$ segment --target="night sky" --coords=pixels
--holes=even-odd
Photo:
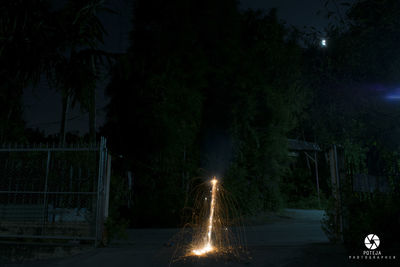
[[[25,116],[27,127],[43,129],[47,135],[59,132],[61,108],[61,99],[60,94],[48,87],[47,83],[44,78],[36,89],[32,90],[28,89],[25,93],[23,98],[25,111]],[[317,15],[317,12],[326,10],[324,6],[324,0],[305,0],[301,1],[295,0],[242,0],[240,8],[244,9],[253,8],[269,9],[274,7],[278,8],[278,14],[280,18],[290,24],[300,28],[312,26],[322,31],[324,27],[328,24],[328,20],[321,15]],[[111,52],[118,53],[123,53],[129,45],[128,35],[130,30],[131,10],[131,0],[114,0],[109,2],[109,7],[113,9],[118,14],[104,14],[100,16],[108,35],[105,39],[104,49]],[[67,131],[74,131],[84,135],[88,130],[88,115],[80,112],[79,105],[71,110],[68,117],[67,127]],[[103,93],[108,81],[106,79],[98,85],[96,104],[97,110],[97,126],[101,126],[104,122],[105,118],[105,112],[103,109],[107,104],[107,98]],[[54,1],[55,6],[63,4],[62,0]],[[327,6],[332,10],[335,6]]]

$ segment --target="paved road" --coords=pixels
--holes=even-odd
[[[170,266],[260,266],[266,266],[270,267],[281,266],[366,266],[360,262],[349,261],[347,254],[342,246],[329,244],[327,238],[321,229],[320,221],[323,215],[322,211],[314,210],[301,210],[287,209],[283,216],[279,216],[262,225],[246,226],[247,244],[251,259],[240,262],[232,260],[217,259],[212,257],[187,260],[174,263]],[[66,258],[60,259],[9,265],[14,267],[18,266],[29,267],[43,266],[76,267],[89,267],[110,266],[114,267],[125,266],[139,267],[146,266],[168,266],[174,249],[164,245],[179,231],[176,229],[129,229],[127,241],[113,243],[109,247],[97,249],[81,254]]]

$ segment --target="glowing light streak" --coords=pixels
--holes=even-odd
[[[215,201],[216,195],[217,187],[216,187],[218,180],[214,177],[211,181],[212,186],[211,195],[210,214],[208,222],[208,229],[207,234],[205,238],[206,242],[202,247],[198,249],[194,249],[192,252],[196,255],[200,256],[205,254],[214,250],[214,248],[212,244],[212,238],[213,224],[215,207],[216,199]]]
[[[400,94],[390,94],[386,96],[386,99],[391,100],[400,100]]]

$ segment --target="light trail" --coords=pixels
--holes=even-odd
[[[208,227],[207,235],[205,238],[206,242],[202,247],[198,249],[194,249],[192,252],[196,255],[200,256],[205,254],[214,250],[214,248],[212,244],[212,235],[213,227],[214,213],[216,200],[214,199],[216,198],[217,184],[218,180],[214,177],[211,181],[212,186],[211,195],[210,213]]]

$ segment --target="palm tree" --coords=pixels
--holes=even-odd
[[[96,48],[102,43],[105,31],[96,14],[101,11],[113,12],[104,7],[104,0],[69,0],[62,10],[51,11],[50,1],[46,0],[14,0],[12,1],[0,1],[0,142],[10,141],[18,136],[16,129],[21,136],[25,125],[22,118],[23,110],[21,100],[23,89],[36,84],[40,79],[42,74],[47,74],[48,80],[51,84],[56,86],[62,94],[62,117],[60,129],[60,142],[64,143],[68,110],[69,106],[79,102],[83,110],[89,113],[90,142],[95,142],[95,95],[96,81],[99,77],[99,70],[105,56],[108,60],[110,55]]]
[[[104,0],[69,0],[64,8],[60,11],[58,28],[61,29],[59,36],[61,48],[55,60],[53,80],[62,94],[62,115],[60,129],[60,143],[62,146],[65,142],[65,137],[67,116],[69,107],[79,103],[83,111],[89,112],[89,129],[90,143],[94,143],[96,139],[95,132],[96,128],[95,121],[96,113],[95,96],[96,82],[100,76],[100,67],[104,63],[103,58],[110,59],[111,54],[98,49],[98,46],[103,43],[103,37],[106,33],[104,28],[97,15],[101,11],[113,12],[104,7]]]

